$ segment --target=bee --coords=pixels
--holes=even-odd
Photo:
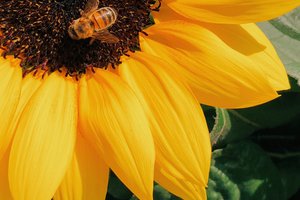
[[[83,11],[81,11],[81,17],[73,21],[70,25],[68,29],[68,34],[73,40],[77,40],[91,38],[90,43],[91,45],[96,39],[108,43],[116,43],[120,40],[117,37],[109,32],[108,29],[111,26],[116,22],[117,16],[117,12],[114,8],[108,7],[103,7],[98,9],[99,4],[99,0],[88,0]]]

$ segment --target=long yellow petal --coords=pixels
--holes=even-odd
[[[269,79],[272,87],[279,91],[289,89],[289,83],[286,71],[275,50],[273,46],[263,32],[254,24],[246,24],[238,25],[222,24],[202,23],[202,25],[208,29],[213,32],[229,46],[239,52],[249,57],[255,63],[261,66],[266,75]],[[163,3],[160,9],[161,13],[154,12],[153,14],[156,22],[164,22],[178,20],[184,20],[191,21],[175,12]]]
[[[155,180],[166,189],[177,196],[183,199],[188,200],[206,200],[206,190],[203,186],[194,184],[185,180],[174,177],[169,173],[165,171],[161,168],[158,166],[156,166],[155,175]]]
[[[0,115],[0,160],[6,151],[8,146],[11,141],[11,135],[8,131],[9,126],[11,125],[15,110],[16,110],[21,90],[21,78],[22,80],[21,68],[17,66],[19,62],[8,59],[4,59],[2,56],[0,59]]]
[[[145,200],[152,199],[154,164],[154,146],[148,123],[144,112],[137,98],[127,85],[116,75],[110,72],[103,70],[99,70],[89,79],[82,78],[80,83],[79,114],[81,131],[85,138],[87,138],[92,145],[93,143],[101,153],[105,161],[112,169],[124,184],[135,193],[138,198]]]
[[[255,54],[250,55],[250,58],[255,62],[261,62],[262,69],[266,75],[267,76],[269,77],[269,80],[272,85],[272,87],[279,91],[280,90],[286,90],[290,88],[290,86],[287,74],[284,66],[277,54],[273,46],[269,40],[256,24],[245,24],[241,26],[249,33],[260,43],[265,46],[265,48],[263,52],[259,52]]]
[[[22,78],[21,87],[21,93],[17,107],[13,114],[14,114],[12,119],[11,120],[10,125],[5,135],[2,139],[3,139],[3,143],[1,145],[1,149],[4,150],[7,148],[13,136],[17,125],[21,114],[23,111],[26,104],[27,104],[31,97],[41,84],[42,81],[38,78],[33,76],[32,74],[28,74],[23,80]]]
[[[73,159],[65,175],[63,180],[60,185],[53,198],[53,200],[83,200],[82,195],[82,181],[77,159],[75,155],[74,155]]]
[[[136,53],[127,61],[123,62],[119,68],[120,75],[131,87],[137,95],[144,108],[147,108],[147,114],[151,124],[151,128],[156,148],[156,164],[160,165],[163,169],[179,179],[186,180],[197,183],[204,188],[207,184],[209,171],[211,150],[210,141],[205,119],[198,102],[184,84],[179,81],[177,76],[169,71],[165,70],[165,63],[161,62],[157,57],[147,55],[146,53]]]
[[[9,187],[8,176],[8,165],[9,155],[10,149],[8,149],[0,160],[0,175],[1,179],[0,184],[0,199],[7,200],[13,200]]]
[[[269,80],[273,88],[277,90],[286,90],[290,88],[289,82],[286,71],[276,52],[274,48],[268,39],[260,29],[255,24],[233,25],[216,25],[210,24],[205,26],[212,31],[229,46],[239,52],[249,57],[256,65],[261,66],[261,69],[264,71],[265,75]]]
[[[213,23],[232,24],[238,24],[249,23],[268,20],[279,16],[290,11],[300,5],[300,0],[196,0],[166,0],[165,3],[172,9],[178,13],[188,18],[195,20]]]
[[[107,190],[109,174],[109,167],[105,164],[103,160],[86,140],[79,134],[76,147],[76,155],[79,165],[83,187],[83,200],[100,200],[105,199]]]
[[[86,140],[79,134],[77,136],[76,151],[72,163],[67,172],[63,181],[55,195],[53,200],[104,200],[106,196],[108,181],[109,173],[109,169],[100,158],[96,152]]]
[[[43,83],[27,104],[20,118],[12,145],[9,163],[9,181],[12,194],[15,199],[30,200],[51,199],[63,178],[68,166],[71,161],[73,154],[76,136],[77,124],[77,95],[76,84],[71,80],[66,80],[60,73],[52,73]]]
[[[271,85],[267,77],[259,65],[243,54],[233,49],[224,42],[216,35],[204,27],[197,25],[181,21],[174,21],[166,23],[160,23],[155,26],[149,28],[147,32],[150,35],[144,39],[141,43],[142,50],[146,52],[159,57],[165,60],[169,63],[167,70],[174,71],[183,77],[191,87],[198,100],[202,103],[218,107],[235,108],[253,106],[273,99],[278,96],[275,90]]]

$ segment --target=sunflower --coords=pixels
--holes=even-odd
[[[99,40],[92,42],[88,39],[74,40],[68,35],[68,28],[73,21],[81,16],[81,12],[89,2],[88,0],[0,0],[1,55],[0,62],[0,172],[0,198],[21,200],[74,199],[105,199],[110,168],[139,199],[147,200],[152,199],[153,180],[183,199],[206,199],[205,188],[207,184],[210,164],[211,150],[208,131],[205,119],[199,103],[226,108],[239,108],[257,105],[278,97],[277,91],[289,89],[289,85],[285,70],[269,41],[253,22],[271,19],[284,13],[300,5],[300,0],[166,0],[162,1],[140,0],[101,0],[99,7],[110,7],[115,9],[118,14],[116,22],[106,30],[120,40],[114,44]]]

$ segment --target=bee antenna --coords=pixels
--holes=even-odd
[[[161,0],[158,0],[154,3],[158,2],[158,4],[155,8],[154,5],[151,7],[149,8],[153,11],[156,11],[157,13],[160,9],[161,5],[162,5]]]

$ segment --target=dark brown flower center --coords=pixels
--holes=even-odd
[[[118,14],[116,22],[107,29],[120,40],[116,43],[108,43],[98,40],[89,45],[90,39],[75,40],[71,39],[68,33],[68,28],[72,21],[80,17],[80,9],[84,9],[88,0],[0,0],[0,28],[1,32],[0,39],[0,47],[4,50],[1,56],[12,55],[21,59],[21,65],[24,74],[37,71],[41,69],[48,72],[61,71],[65,67],[66,75],[75,76],[85,73],[90,66],[98,68],[106,68],[110,66],[114,67],[120,64],[120,57],[129,51],[133,52],[139,49],[139,32],[143,32],[142,30],[153,23],[150,17],[150,4],[149,0],[101,0],[99,7],[110,7],[116,10]]]

